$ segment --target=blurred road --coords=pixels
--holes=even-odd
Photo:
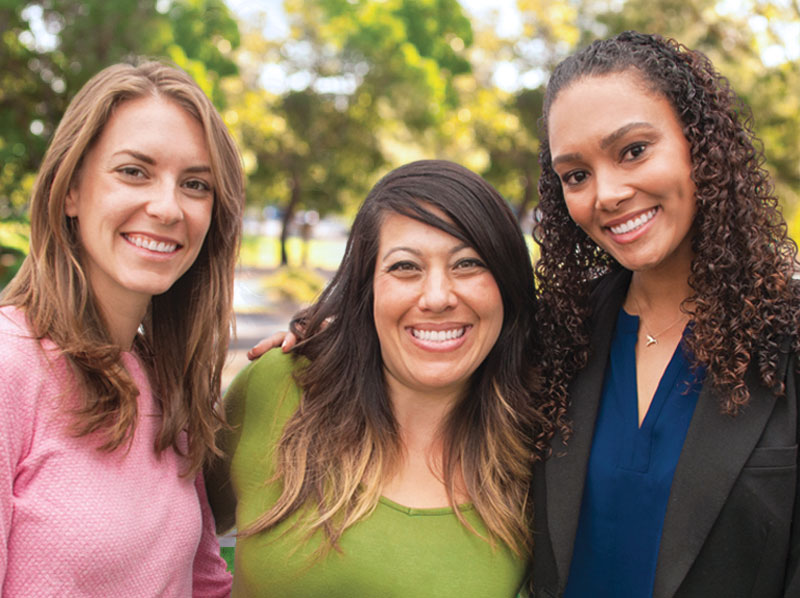
[[[234,303],[236,323],[235,337],[231,340],[227,362],[223,375],[222,386],[226,388],[235,375],[248,363],[246,352],[261,339],[281,330],[287,330],[290,319],[301,306],[290,302],[276,304],[269,302],[261,288],[261,280],[274,270],[239,268],[236,274],[234,293]]]

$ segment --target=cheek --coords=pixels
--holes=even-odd
[[[586,201],[582,201],[579,197],[572,195],[564,200],[567,211],[570,217],[577,226],[581,227],[585,226],[590,216],[591,210]]]
[[[190,219],[192,229],[196,237],[204,238],[209,231],[213,215],[213,209],[214,205],[211,201],[206,203],[201,203],[194,207],[187,217]]]
[[[377,277],[373,284],[373,315],[375,327],[379,338],[382,338],[386,331],[397,310],[394,290],[391,282]]]
[[[487,334],[493,346],[496,341],[503,326],[504,314],[502,296],[496,283],[490,274],[488,280],[477,289],[474,295],[479,301],[481,319],[487,323]]]

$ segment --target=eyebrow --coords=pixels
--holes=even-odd
[[[381,260],[386,260],[390,255],[396,252],[402,251],[406,251],[415,255],[420,256],[423,254],[420,250],[414,248],[403,246],[398,246],[390,249],[382,256]],[[467,243],[461,243],[453,248],[448,252],[452,255],[466,248],[471,248]]]
[[[116,152],[111,156],[114,157],[122,154],[126,154],[140,161],[150,165],[155,165],[156,161],[155,159],[147,155],[137,151],[128,149],[124,149]],[[199,165],[186,168],[183,172],[192,173],[211,173],[211,168],[207,165]]]
[[[136,159],[151,165],[155,164],[155,160],[151,157],[145,154],[133,150],[126,149],[120,150],[111,155],[114,157],[121,154],[126,154],[131,156]]]
[[[651,123],[643,121],[629,123],[623,126],[601,139],[600,144],[601,149],[606,149],[618,140],[633,130],[643,128],[656,129]],[[552,159],[551,164],[553,167],[563,162],[580,161],[583,156],[577,152],[575,153],[562,154]]]
[[[611,145],[619,139],[631,131],[636,129],[643,128],[654,129],[655,127],[650,123],[642,121],[643,122],[634,122],[623,126],[602,139],[599,146],[604,149]]]

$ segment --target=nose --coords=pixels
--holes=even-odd
[[[608,211],[612,211],[616,209],[624,202],[633,196],[634,190],[625,177],[625,173],[613,168],[608,168],[595,171],[595,204],[598,209]]]
[[[441,312],[446,310],[455,306],[457,302],[457,296],[455,292],[452,279],[447,272],[438,269],[430,270],[424,280],[419,299],[419,306],[421,310],[436,312]]]
[[[152,194],[148,199],[145,208],[146,213],[151,217],[156,219],[163,224],[173,224],[184,219],[184,215],[179,195],[178,186],[171,183],[165,182],[153,189]]]

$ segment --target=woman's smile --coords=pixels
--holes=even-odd
[[[650,90],[637,75],[628,72],[581,78],[560,91],[550,110],[548,125],[553,167],[560,179],[565,203],[571,217],[593,241],[626,268],[635,272],[677,266],[679,270],[688,269],[691,258],[691,241],[694,218],[697,210],[689,144],[683,132],[682,125],[668,100]]]
[[[465,334],[471,329],[471,325],[465,325],[463,326],[454,326],[441,328],[419,327],[409,327],[408,329],[416,342],[415,344],[424,350],[437,351],[449,351],[454,350],[463,345],[467,339]]]
[[[503,322],[503,305],[499,290],[492,275],[476,251],[458,239],[432,226],[402,215],[391,213],[385,216],[381,227],[374,282],[374,319],[389,389],[401,387],[419,392],[433,392],[460,393],[496,342]]]

